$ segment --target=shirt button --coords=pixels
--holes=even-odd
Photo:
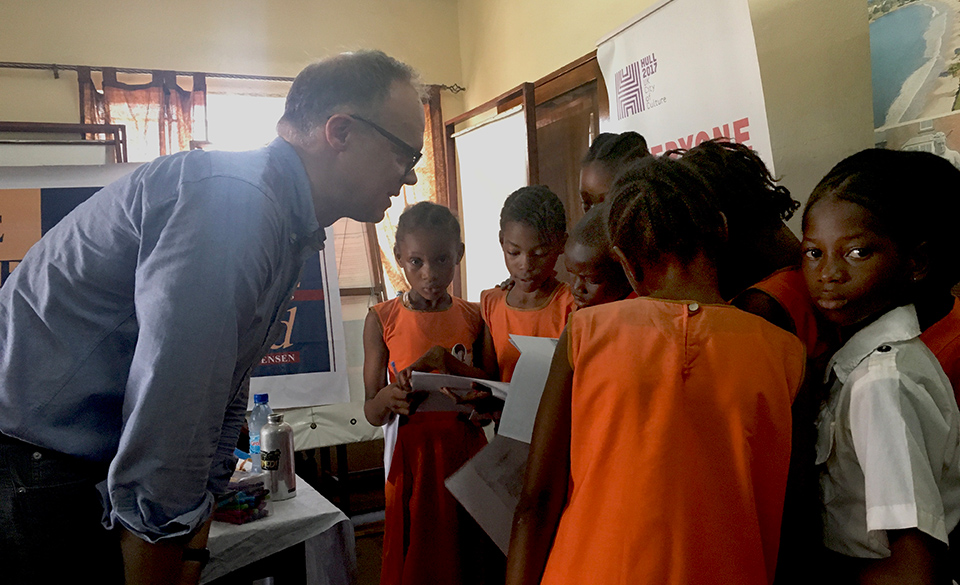
[[[688,308],[690,312],[695,312],[699,310],[699,304],[695,302],[692,302],[688,304]]]
[[[877,351],[882,352],[887,352],[891,351],[892,348],[888,345],[882,345],[877,348]]]
[[[42,458],[42,454],[39,452],[35,452],[32,454],[32,458],[35,460],[39,460]]]

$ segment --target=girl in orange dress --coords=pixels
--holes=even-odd
[[[568,314],[575,309],[575,302],[569,288],[556,278],[555,264],[563,250],[566,237],[566,217],[563,205],[557,196],[544,185],[520,188],[507,198],[501,212],[499,237],[506,265],[514,285],[507,291],[497,288],[482,291],[480,303],[486,330],[484,344],[484,364],[494,361],[498,364],[500,380],[509,382],[520,355],[519,351],[510,341],[509,334],[557,338],[564,328]]]
[[[557,349],[539,408],[521,500],[515,518],[508,560],[507,584],[717,583],[768,584],[773,579],[790,451],[791,402],[803,378],[805,356],[800,340],[766,321],[727,305],[719,293],[716,259],[725,239],[725,224],[698,175],[678,161],[663,158],[646,160],[621,174],[610,194],[607,220],[611,241],[639,298],[582,309],[572,315]]]
[[[564,256],[566,268],[572,279],[571,290],[578,308],[586,307],[629,298],[636,298],[636,294],[631,287],[622,268],[617,261],[611,249],[604,222],[605,204],[601,203],[592,207],[573,228],[565,246]]]
[[[450,412],[414,412],[408,379],[396,380],[397,369],[404,370],[435,345],[472,363],[484,327],[478,305],[451,296],[447,291],[464,251],[458,221],[446,207],[424,202],[408,208],[398,222],[395,255],[412,289],[399,297],[372,307],[364,323],[364,381],[366,392],[364,414],[372,425],[384,425],[394,416],[400,417],[397,439],[385,487],[386,505],[381,583],[409,585],[470,582],[477,572],[468,568],[481,532],[445,487],[443,482],[487,443],[482,429]],[[392,365],[388,384],[388,364]]]
[[[631,163],[650,155],[645,139],[638,132],[628,131],[620,134],[610,133],[601,133],[594,139],[581,163],[579,186],[582,210],[586,212],[604,201],[616,176],[620,170]]]
[[[727,242],[717,262],[721,294],[736,307],[760,316],[807,341],[807,359],[827,354],[826,344],[818,336],[817,317],[810,309],[802,276],[799,272],[800,252],[799,240],[784,222],[792,217],[801,204],[792,198],[788,189],[778,183],[761,158],[748,146],[723,139],[715,139],[700,144],[682,153],[681,161],[694,167],[711,189],[714,203],[724,215],[728,230]],[[791,467],[781,534],[777,581],[778,585],[809,582],[817,578],[816,563],[810,559],[820,549],[819,488],[814,468],[815,421],[820,401],[807,385],[795,398]],[[782,294],[797,285],[801,286],[792,294]]]

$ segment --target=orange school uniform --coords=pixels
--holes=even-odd
[[[576,309],[575,299],[565,283],[559,283],[547,301],[538,308],[522,309],[509,306],[506,300],[507,292],[497,288],[482,291],[480,300],[482,317],[490,331],[497,357],[501,380],[509,383],[521,353],[510,341],[509,334],[528,336],[558,338],[566,324],[568,315]]]
[[[485,434],[476,425],[460,419],[452,412],[414,413],[400,425],[390,470],[385,486],[386,505],[381,580],[381,584],[410,585],[463,582],[469,571],[470,556],[480,535],[479,529],[442,483],[486,444]],[[441,311],[416,311],[409,308],[398,298],[371,307],[379,319],[390,359],[398,369],[406,368],[434,345],[440,345],[456,353],[462,350],[468,363],[472,363],[472,347],[483,328],[478,306],[455,297],[449,309]]]
[[[953,308],[947,315],[921,333],[920,338],[934,354],[950,381],[959,405],[960,403],[960,299],[955,299]]]
[[[570,490],[542,581],[543,585],[648,583],[669,584],[717,583],[766,584],[773,579],[790,451],[791,403],[803,376],[805,360],[803,346],[795,337],[760,318],[723,304],[707,306],[642,298],[582,309],[570,317],[568,350],[573,371],[570,470]]]
[[[780,269],[752,287],[767,294],[777,301],[788,314],[793,322],[796,334],[802,341],[810,358],[815,358],[824,354],[833,345],[837,345],[836,340],[831,339],[828,332],[819,321],[818,312],[810,298],[802,270],[797,267]]]

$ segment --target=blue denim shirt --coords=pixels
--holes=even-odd
[[[214,494],[224,489],[247,402],[245,379],[276,337],[305,259],[323,246],[323,232],[316,218],[308,177],[295,150],[280,138],[261,150],[239,153],[194,151],[160,158],[96,193],[55,226],[28,253],[0,290],[0,432],[29,443],[109,465],[108,479],[101,485],[107,527],[117,522],[149,541],[188,533],[209,517]]]

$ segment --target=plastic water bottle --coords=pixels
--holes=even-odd
[[[259,473],[262,471],[261,462],[261,431],[263,427],[268,421],[268,416],[273,412],[268,403],[268,394],[254,394],[254,407],[251,414],[249,424],[250,453],[252,465],[252,473]]]

